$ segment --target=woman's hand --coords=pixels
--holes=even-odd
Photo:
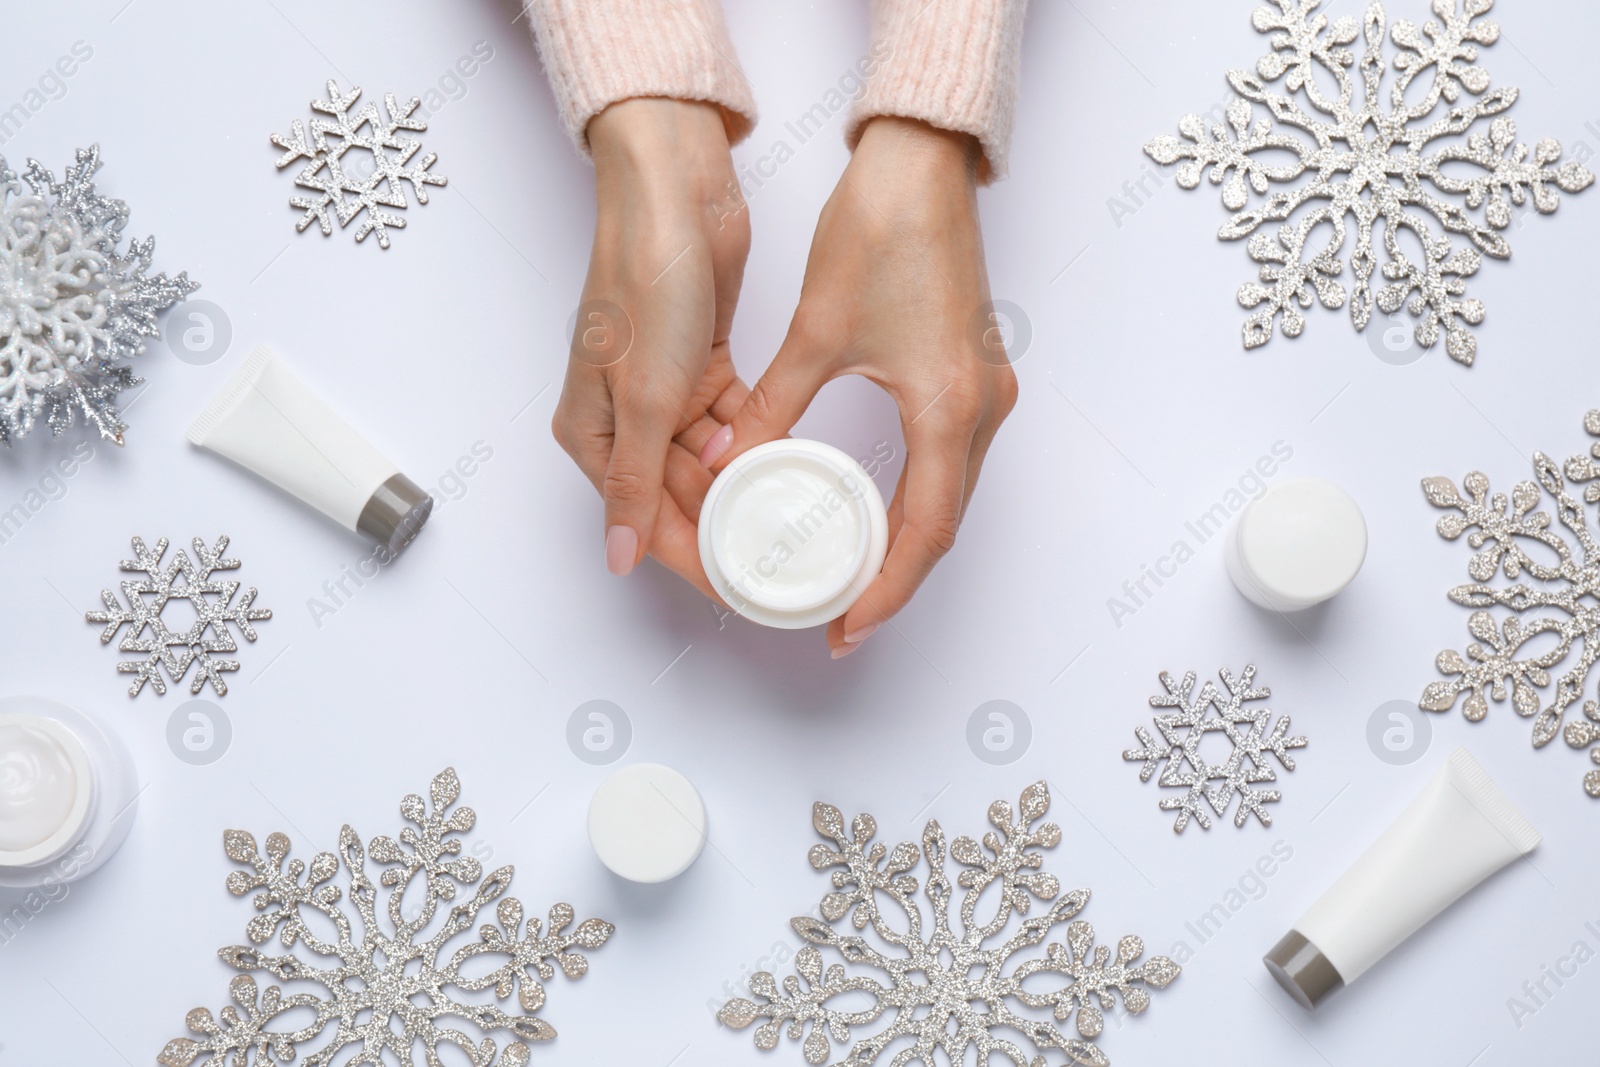
[[[836,659],[848,653],[904,606],[940,558],[952,547],[986,452],[1017,397],[1016,377],[988,326],[989,293],[976,202],[977,142],[972,138],[896,117],[870,119],[838,186],[820,215],[796,312],[780,350],[730,422],[706,444],[701,461],[716,469],[741,451],[788,434],[825,382],[845,374],[862,374],[889,392],[899,408],[908,456],[889,509],[891,546],[882,571],[846,614],[829,625],[826,637]]]
[[[748,393],[732,366],[727,342],[750,243],[749,215],[738,190],[721,115],[713,104],[641,97],[616,103],[592,119],[587,130],[596,172],[597,216],[591,259],[573,337],[565,382],[552,427],[556,439],[601,492],[605,505],[605,560],[610,572],[624,576],[648,553],[715,599],[699,560],[694,522],[713,476],[697,460],[712,434],[731,418]]]

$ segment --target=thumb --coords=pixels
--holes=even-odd
[[[601,487],[604,500],[606,529],[605,547],[606,565],[611,574],[627,575],[648,551],[661,502],[667,455],[673,428],[647,409],[628,409],[618,406],[612,450]]]
[[[701,457],[702,465],[719,470],[740,453],[758,445],[785,437],[807,409],[819,390],[832,376],[831,357],[825,346],[802,334],[792,326],[769,367],[750,389],[748,395],[729,423],[708,441]]]

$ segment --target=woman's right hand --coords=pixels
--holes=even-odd
[[[699,560],[695,521],[713,476],[699,461],[710,436],[731,420],[749,392],[732,368],[728,340],[750,242],[749,218],[736,181],[721,113],[714,104],[640,97],[613,104],[590,121],[587,134],[595,165],[597,216],[593,248],[552,433],[605,499],[605,562],[612,574],[625,575],[648,553],[716,600]]]

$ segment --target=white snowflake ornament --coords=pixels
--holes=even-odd
[[[354,86],[348,95],[340,94],[336,81],[328,80],[328,100],[311,102],[312,109],[330,117],[312,120],[310,140],[301,121],[293,120],[291,136],[270,135],[273,144],[285,150],[275,165],[281,169],[302,158],[307,162],[294,183],[318,195],[291,197],[290,204],[305,211],[295,229],[303,233],[315,220],[324,236],[332,235],[334,219],[343,228],[364,211],[366,215],[353,235],[358,243],[374,232],[382,249],[391,247],[386,227],[405,228],[405,219],[384,209],[407,209],[405,186],[408,182],[419,204],[428,203],[427,185],[446,186],[448,179],[429,170],[438,157],[430,152],[414,164],[410,162],[421,147],[420,142],[402,135],[399,131],[426,131],[426,120],[414,116],[421,103],[417,96],[401,107],[392,93],[384,96],[385,119],[372,102],[351,113],[363,90]]]
[[[1226,110],[1227,125],[1207,126],[1194,114],[1179,122],[1181,137],[1159,136],[1144,147],[1159,164],[1178,163],[1177,183],[1193,190],[1205,171],[1234,215],[1219,229],[1219,239],[1249,238],[1246,251],[1260,265],[1259,281],[1242,285],[1237,298],[1245,308],[1261,308],[1244,320],[1243,341],[1248,350],[1270,341],[1275,320],[1286,337],[1299,336],[1314,297],[1331,310],[1348,303],[1353,326],[1364,331],[1375,305],[1386,314],[1408,307],[1418,344],[1431,348],[1443,330],[1449,356],[1470,366],[1477,352],[1471,326],[1483,321],[1483,303],[1465,296],[1465,278],[1477,272],[1482,254],[1506,259],[1512,250],[1500,232],[1512,222],[1512,204],[1550,214],[1560,204],[1558,189],[1575,194],[1592,184],[1594,175],[1577,161],[1560,162],[1560,143],[1546,138],[1531,149],[1516,140],[1515,123],[1503,115],[1519,97],[1514,86],[1489,90],[1489,74],[1476,65],[1479,49],[1498,40],[1498,24],[1483,18],[1494,0],[1433,0],[1437,21],[1393,23],[1395,75],[1384,92],[1386,18],[1382,2],[1371,3],[1362,21],[1314,14],[1322,0],[1276,0],[1254,11],[1253,27],[1271,36],[1271,50],[1257,62],[1257,75],[1235,70],[1226,75],[1238,98]],[[1384,284],[1374,293],[1369,282],[1378,265],[1372,230],[1382,224]],[[1423,261],[1414,261],[1398,241],[1402,230],[1410,230],[1422,247]],[[1297,157],[1290,165],[1273,166],[1253,153],[1276,150]],[[1352,288],[1346,289],[1342,256],[1353,227]],[[1358,63],[1349,45],[1361,36],[1366,46],[1359,60],[1360,102],[1350,68]],[[1317,246],[1313,233],[1326,223],[1327,243]],[[1256,120],[1253,104],[1265,105],[1271,116]],[[1472,247],[1453,243],[1451,233],[1465,235]],[[1467,212],[1483,208],[1483,223]],[[1267,88],[1281,79],[1283,93]]]
[[[1226,814],[1236,793],[1240,800],[1232,821],[1241,828],[1253,813],[1263,826],[1271,826],[1272,816],[1264,805],[1281,800],[1280,790],[1255,788],[1277,778],[1268,753],[1288,772],[1296,767],[1289,750],[1306,746],[1308,738],[1288,735],[1290,716],[1282,715],[1271,725],[1271,710],[1254,702],[1270,697],[1270,689],[1253,687],[1255,667],[1248,664],[1237,678],[1225,667],[1219,672],[1227,692],[1208,680],[1196,693],[1196,672],[1187,672],[1178,684],[1164,671],[1159,676],[1166,693],[1150,697],[1150,706],[1179,709],[1154,717],[1161,739],[1157,742],[1143,726],[1134,729],[1141,747],[1124,751],[1124,759],[1142,762],[1140,780],[1145,783],[1160,768],[1159,785],[1183,791],[1159,800],[1160,809],[1178,811],[1173,830],[1182,833],[1192,816],[1204,830],[1212,825],[1206,807],[1219,816]],[[1229,754],[1220,762],[1207,759],[1200,750],[1208,735],[1220,734],[1226,739]]]
[[[79,150],[59,181],[32,158],[20,178],[0,157],[0,443],[23,438],[42,417],[57,436],[81,413],[104,438],[121,446],[125,427],[114,401],[120,392],[143,381],[134,375],[127,362],[144,351],[146,339],[158,335],[157,316],[199,287],[185,275],[150,274],[155,239],[132,240],[122,249],[122,232],[130,214],[126,203],[97,194],[93,176],[101,165],[98,145]]]
[[[1046,1051],[1062,1050],[1070,1063],[1103,1067],[1110,1061],[1092,1041],[1119,995],[1128,1013],[1139,1014],[1150,1004],[1147,989],[1162,989],[1180,974],[1179,964],[1159,955],[1136,965],[1144,947],[1140,937],[1123,937],[1115,950],[1095,944],[1091,925],[1073,919],[1090,900],[1087,888],[1062,894],[1056,876],[1040,872],[1043,849],[1057,846],[1061,832],[1053,822],[1033,827],[1049,810],[1049,791],[1042,780],[1023,791],[1017,812],[999,799],[987,811],[992,831],[981,842],[957,837],[947,853],[960,867],[959,929],[950,917],[953,889],[946,872],[947,842],[937,820],[926,823],[921,850],[909,841],[890,849],[872,841],[877,827],[872,815],[857,815],[847,831],[841,811],[825,802],[814,805],[813,826],[830,844],[813,845],[808,858],[815,870],[837,869],[819,908],[824,921],[804,915],[790,925],[807,943],[794,956],[797,973],[779,983],[767,972],[754,973],[748,985],[756,1000],[735,997],[718,1012],[718,1020],[735,1029],[762,1020],[753,1037],[758,1048],[773,1049],[784,1032],[799,1041],[807,1064],[823,1064],[835,1042],[849,1049],[835,1067],[872,1065],[894,1043],[912,1042],[894,1053],[891,1065],[979,1062],[1002,1057],[1020,1067],[1047,1067]],[[929,872],[924,893],[933,907],[926,915],[915,899],[919,885],[911,873],[925,856]],[[840,994],[868,994],[872,1006],[852,1011],[826,1003]],[[1066,939],[1020,960],[1018,955],[1041,944],[1064,922]],[[824,965],[823,948],[868,972],[852,975],[842,963]],[[992,885],[992,916],[977,918],[979,900]],[[853,1029],[887,1019],[887,1025],[854,1041]],[[1069,1038],[1056,1027],[1074,1016],[1079,1037]],[[871,940],[837,929],[848,914],[850,927],[876,935]],[[1026,918],[1034,901],[1055,901],[1043,914]],[[1033,1059],[1006,1032],[1018,1033],[1034,1047]],[[1015,1006],[1049,1011],[1051,1022],[1016,1010]],[[1058,976],[1051,982],[1022,983],[1036,975]],[[1006,937],[1013,915],[1020,920]]]
[[[531,1057],[526,1043],[554,1039],[556,1030],[537,1016],[557,967],[573,981],[587,973],[588,961],[577,949],[593,950],[605,945],[615,927],[599,919],[587,919],[571,930],[575,911],[564,903],[550,908],[548,933],[515,897],[506,897],[515,869],[507,865],[484,876],[479,860],[461,856],[462,838],[476,823],[472,808],[453,807],[461,789],[456,773],[448,767],[431,782],[431,813],[420,795],[406,795],[399,809],[410,824],[395,838],[373,837],[365,848],[349,824],[341,829],[338,854],[319,852],[310,863],[286,859],[292,844],[282,832],[269,835],[263,855],[251,834],[233,829],[223,834],[227,857],[246,868],[231,872],[225,885],[237,897],[259,890],[253,901],[258,914],[245,928],[250,944],[220,949],[221,960],[241,972],[228,985],[234,1003],[215,1015],[203,1006],[187,1013],[186,1024],[200,1039],[181,1037],[168,1042],[157,1061],[164,1067],[188,1067],[195,1063],[245,1067],[292,1062],[315,1041],[321,1045],[304,1059],[307,1066],[412,1063],[419,1044],[429,1067],[440,1067],[439,1046],[453,1046],[472,1067],[525,1067]],[[497,1042],[487,1035],[477,1042],[451,1024],[464,1021],[485,1034],[502,1032],[509,1041],[496,1059]],[[516,993],[520,1012],[509,1012],[477,994],[489,990],[501,1002]],[[464,939],[480,912],[495,901],[494,919]],[[331,883],[343,864],[350,908],[339,907],[341,890]],[[383,869],[377,883],[389,890],[384,899],[366,871],[367,855]],[[265,974],[294,985],[261,988],[252,974]],[[275,935],[287,952],[279,956],[260,951]]]
[[[1566,710],[1580,699],[1592,667],[1600,657],[1600,545],[1588,524],[1584,507],[1573,494],[1583,484],[1583,503],[1600,504],[1600,444],[1597,440],[1588,451],[1568,458],[1563,467],[1542,452],[1533,453],[1534,480],[1517,483],[1510,496],[1489,493],[1488,476],[1473,470],[1463,480],[1464,495],[1447,477],[1425,478],[1422,485],[1430,504],[1451,511],[1438,520],[1437,531],[1451,541],[1464,534],[1475,553],[1467,567],[1473,582],[1450,590],[1449,599],[1475,610],[1468,619],[1468,630],[1475,639],[1462,654],[1450,649],[1438,654],[1437,667],[1448,678],[1427,684],[1418,706],[1429,711],[1446,711],[1464,694],[1463,715],[1474,722],[1487,716],[1489,696],[1500,702],[1509,697],[1517,714],[1533,718],[1532,743],[1542,748],[1560,732],[1571,747],[1582,748],[1600,742],[1600,705],[1591,699],[1583,704],[1585,718],[1562,725]],[[1543,705],[1538,690],[1550,685],[1550,668],[1569,662],[1548,705]],[[1549,512],[1532,510],[1541,502],[1540,486],[1553,498],[1556,520],[1568,533],[1554,530]],[[1600,799],[1600,770],[1590,770],[1582,781],[1587,794]],[[1591,410],[1583,421],[1588,434],[1600,438],[1600,410]],[[1513,584],[1504,587],[1487,584],[1499,571]],[[1484,608],[1510,608],[1502,623]],[[1590,759],[1600,765],[1600,747],[1593,747]]]
[[[121,561],[120,570],[144,574],[144,579],[121,582],[126,606],[109,590],[101,591],[105,609],[86,612],[86,621],[105,624],[99,640],[108,644],[125,624],[127,628],[118,650],[143,654],[143,658],[118,660],[117,671],[138,675],[127,692],[136,697],[148,681],[159,695],[166,694],[163,667],[174,684],[182,680],[193,663],[198,667],[189,691],[197,694],[208,681],[219,696],[227,695],[227,686],[222,673],[239,670],[238,660],[216,658],[213,654],[236,652],[238,647],[227,625],[232,622],[250,642],[258,638],[252,623],[272,618],[270,610],[252,606],[258,590],[251,586],[236,605],[232,600],[241,583],[213,578],[215,572],[239,568],[239,560],[222,557],[230,539],[224,534],[209,548],[199,536],[193,539],[194,561],[180,548],[174,561],[163,568],[162,561],[169,545],[166,538],[159,539],[152,552],[138,536],[132,539],[134,558]],[[192,609],[193,622],[177,631],[168,628],[163,612],[174,601],[186,601]]]

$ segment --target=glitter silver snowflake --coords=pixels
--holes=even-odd
[[[1033,827],[1049,810],[1048,787],[1041,781],[1023,791],[1016,814],[1003,799],[991,804],[987,815],[996,832],[985,833],[982,843],[957,837],[947,852],[961,868],[955,882],[962,888],[959,933],[950,916],[953,888],[946,874],[946,840],[937,820],[926,823],[921,849],[907,841],[891,850],[873,840],[877,823],[867,814],[856,815],[847,831],[839,809],[821,802],[813,806],[813,826],[830,844],[813,845],[808,857],[815,870],[837,869],[819,910],[825,921],[804,916],[791,919],[792,929],[808,943],[794,957],[798,976],[784,978],[781,989],[771,973],[757,972],[748,983],[756,1000],[733,998],[718,1012],[719,1021],[738,1029],[763,1019],[753,1035],[759,1049],[775,1048],[785,1025],[809,1064],[822,1064],[831,1054],[831,1041],[850,1048],[838,1067],[866,1067],[894,1043],[911,1041],[891,1058],[894,1067],[914,1062],[932,1066],[937,1051],[955,1063],[1004,1057],[1021,1067],[1047,1067],[1043,1052],[1060,1049],[1076,1064],[1103,1065],[1110,1062],[1092,1042],[1119,995],[1127,1011],[1138,1015],[1149,1005],[1147,988],[1163,988],[1179,974],[1179,965],[1161,955],[1135,965],[1144,950],[1140,937],[1122,937],[1115,950],[1095,944],[1091,925],[1073,919],[1090,899],[1087,888],[1061,894],[1056,876],[1038,872],[1044,861],[1038,849],[1056,847],[1061,832],[1053,822]],[[824,967],[822,948],[884,976],[850,975],[841,963]],[[930,915],[915,900],[919,883],[911,873],[925,856]],[[840,994],[870,995],[872,1006],[852,1011],[826,1003]],[[1019,954],[1041,944],[1064,922],[1065,939],[1014,963]],[[888,1017],[887,1026],[852,1043],[852,1030]],[[1022,1047],[1002,1035],[1006,1030],[1021,1034],[1039,1054],[1030,1061]],[[847,914],[855,931],[872,930],[872,940],[834,928]],[[1053,1024],[1074,1017],[1079,1037],[1068,1038]],[[990,886],[991,917],[977,918],[979,899]],[[1017,1011],[1013,1005],[1049,1010],[1053,1023]],[[1056,902],[1043,914],[1026,918],[1034,900]],[[1006,937],[1013,914],[1021,920]]]
[[[246,935],[250,943],[219,950],[223,961],[240,972],[228,985],[233,1004],[215,1016],[203,1006],[187,1013],[186,1024],[199,1037],[170,1040],[157,1060],[164,1067],[187,1067],[195,1062],[240,1067],[292,1062],[318,1039],[322,1046],[305,1057],[307,1066],[414,1063],[414,1048],[420,1043],[429,1067],[438,1067],[440,1045],[454,1046],[473,1067],[525,1067],[531,1056],[526,1042],[551,1040],[557,1033],[537,1013],[557,966],[571,980],[583,977],[589,962],[577,949],[598,950],[615,930],[611,924],[591,917],[571,930],[575,911],[565,903],[550,908],[548,934],[515,897],[505,897],[515,870],[509,864],[485,876],[478,860],[461,856],[461,838],[476,822],[472,808],[453,808],[461,790],[456,773],[448,767],[431,782],[432,811],[415,793],[404,798],[399,809],[409,823],[396,840],[382,835],[364,845],[350,825],[341,829],[338,855],[322,851],[307,865],[297,858],[284,865],[292,844],[282,832],[268,836],[264,855],[249,832],[230,830],[223,835],[226,855],[247,869],[230,872],[225,885],[236,897],[258,890]],[[343,864],[359,932],[332,882]],[[482,910],[497,901],[494,919],[452,948]],[[501,1001],[516,993],[521,1012],[509,1013],[478,993],[486,989]],[[367,854],[382,868],[377,882],[389,890],[384,900],[367,872]],[[271,956],[258,949],[276,934],[284,949],[303,949]],[[252,973],[297,983],[288,990],[271,983],[262,991]],[[450,1021],[467,1022],[486,1035],[476,1044]],[[509,1041],[496,1060],[497,1044],[489,1033],[502,1033]]]
[[[145,654],[142,658],[118,660],[117,671],[138,675],[127,692],[136,697],[148,681],[158,694],[166,694],[163,667],[174,684],[182,680],[193,663],[197,671],[189,690],[197,694],[208,681],[220,697],[228,692],[222,672],[239,670],[238,660],[216,658],[213,653],[232,653],[238,648],[227,623],[233,623],[250,642],[258,639],[252,622],[270,619],[272,611],[252,606],[258,590],[251,586],[235,606],[232,600],[241,583],[212,577],[216,571],[238,569],[240,561],[222,557],[230,540],[224,534],[209,549],[200,537],[193,538],[194,561],[180,548],[171,564],[162,565],[169,541],[161,537],[152,552],[138,536],[132,539],[134,558],[120,561],[122,571],[143,573],[144,578],[120,583],[126,606],[109,590],[101,591],[105,609],[86,612],[86,621],[105,624],[99,640],[108,644],[124,624],[128,627],[118,650]],[[193,610],[193,622],[186,628],[175,632],[167,626],[163,612],[174,601],[186,601]]]
[[[1448,355],[1469,366],[1476,355],[1476,338],[1469,329],[1485,316],[1480,300],[1464,298],[1465,278],[1478,271],[1481,253],[1506,259],[1511,247],[1500,233],[1528,198],[1541,214],[1556,211],[1560,190],[1575,193],[1592,183],[1594,175],[1575,160],[1558,164],[1562,149],[1556,140],[1544,139],[1531,149],[1518,141],[1511,118],[1493,117],[1486,132],[1473,126],[1510,108],[1519,94],[1514,86],[1489,90],[1489,74],[1476,64],[1479,47],[1498,40],[1498,24],[1482,18],[1494,0],[1434,0],[1431,8],[1440,21],[1396,21],[1389,34],[1398,51],[1384,102],[1384,7],[1374,2],[1361,22],[1314,13],[1322,0],[1277,0],[1254,9],[1253,26],[1271,37],[1271,50],[1257,62],[1257,76],[1236,69],[1226,76],[1238,97],[1226,110],[1227,124],[1207,129],[1201,117],[1189,114],[1178,125],[1184,139],[1160,135],[1144,147],[1159,164],[1179,162],[1176,181],[1187,190],[1197,186],[1205,167],[1233,216],[1218,230],[1221,240],[1249,237],[1247,251],[1260,265],[1260,282],[1242,285],[1237,298],[1245,308],[1262,308],[1244,320],[1243,338],[1246,349],[1268,342],[1275,320],[1286,337],[1299,336],[1314,295],[1330,310],[1348,303],[1354,327],[1363,331],[1375,305],[1387,314],[1408,306],[1417,343],[1430,348],[1444,330]],[[1372,229],[1382,223],[1385,283],[1374,294],[1369,283],[1377,264]],[[1354,228],[1353,289],[1346,290],[1341,259],[1350,226]],[[1358,62],[1349,44],[1364,35],[1359,107],[1350,68]],[[1412,260],[1398,240],[1402,230],[1410,230],[1422,246],[1423,261]],[[1254,122],[1252,102],[1265,106],[1274,118]],[[1312,231],[1327,223],[1327,243],[1316,248]],[[1286,152],[1296,157],[1289,166],[1268,163]],[[1454,244],[1448,233],[1465,235],[1472,246]],[[1286,222],[1274,231],[1258,230],[1266,222]],[[1483,224],[1465,211],[1482,207]],[[1285,93],[1268,91],[1281,78]],[[1249,207],[1252,192],[1265,199]]]
[[[126,203],[97,194],[93,178],[100,165],[98,144],[79,151],[60,181],[31,158],[20,178],[0,157],[0,443],[23,438],[42,417],[57,436],[81,413],[104,438],[121,445],[125,428],[114,401],[120,392],[141,382],[126,362],[144,351],[146,338],[158,336],[157,316],[199,286],[186,276],[149,275],[155,239],[130,240],[126,249],[120,248],[129,213]]]
[[[1502,624],[1486,609],[1472,612],[1467,627],[1475,639],[1462,654],[1450,649],[1440,653],[1436,666],[1448,679],[1428,684],[1418,705],[1428,711],[1446,711],[1465,693],[1462,709],[1467,720],[1480,721],[1488,711],[1488,695],[1501,702],[1509,696],[1517,714],[1533,718],[1532,745],[1542,747],[1560,733],[1574,749],[1600,742],[1600,705],[1593,700],[1583,703],[1585,719],[1561,725],[1567,708],[1578,701],[1600,651],[1600,546],[1587,524],[1584,507],[1572,494],[1582,484],[1585,504],[1600,503],[1600,442],[1593,443],[1589,452],[1567,458],[1564,468],[1542,452],[1533,453],[1534,480],[1517,483],[1509,498],[1503,493],[1489,494],[1489,479],[1479,471],[1468,472],[1462,483],[1464,496],[1447,477],[1424,478],[1422,485],[1430,504],[1452,511],[1438,519],[1437,532],[1451,541],[1466,533],[1469,545],[1478,551],[1467,566],[1473,582],[1450,590],[1449,599],[1469,608],[1510,608]],[[1558,680],[1552,700],[1542,708],[1539,691],[1551,682],[1549,669],[1568,660],[1577,645],[1576,656]],[[1541,500],[1540,485],[1555,500],[1555,518],[1571,537],[1552,529],[1550,513],[1532,510]],[[1589,796],[1600,797],[1600,770],[1590,770],[1582,783]],[[1583,421],[1588,434],[1600,437],[1600,410],[1591,410]],[[1499,570],[1514,584],[1500,588],[1487,584]],[[1590,759],[1600,765],[1600,747],[1594,747]]]
[[[1134,729],[1141,747],[1124,751],[1124,760],[1143,761],[1139,780],[1147,782],[1160,766],[1159,785],[1183,790],[1181,794],[1161,798],[1159,808],[1178,811],[1173,830],[1182,833],[1192,816],[1204,830],[1212,826],[1207,806],[1218,816],[1226,814],[1236,793],[1240,803],[1233,816],[1234,825],[1241,828],[1253,813],[1263,826],[1271,826],[1271,814],[1264,805],[1281,800],[1280,790],[1255,788],[1260,784],[1277,780],[1268,752],[1289,772],[1296,766],[1289,750],[1306,746],[1308,738],[1288,735],[1290,716],[1280,715],[1273,725],[1268,707],[1246,703],[1270,698],[1270,689],[1252,687],[1256,667],[1248,664],[1237,678],[1225,667],[1219,672],[1227,692],[1208,680],[1196,693],[1196,674],[1191,670],[1176,684],[1165,671],[1159,676],[1166,693],[1150,697],[1150,706],[1179,710],[1154,716],[1161,740],[1157,742],[1143,726]],[[1200,753],[1208,735],[1225,736],[1229,755],[1220,762],[1209,760]]]
[[[405,228],[405,219],[384,209],[407,209],[406,182],[421,205],[428,202],[427,185],[446,186],[448,178],[428,171],[438,157],[430,152],[413,165],[410,161],[421,148],[420,142],[402,135],[400,131],[424,132],[428,126],[422,117],[412,117],[421,105],[417,96],[401,107],[392,93],[384,96],[385,119],[372,101],[351,113],[363,90],[355,86],[347,96],[340,93],[336,81],[328,80],[328,100],[311,101],[310,108],[330,117],[312,120],[310,140],[301,121],[293,120],[291,136],[270,135],[272,143],[286,151],[276,164],[279,170],[302,158],[307,162],[294,183],[318,195],[291,197],[290,204],[306,211],[295,227],[303,233],[315,220],[325,237],[332,234],[334,218],[343,228],[365,210],[366,214],[354,235],[358,243],[374,232],[382,249],[391,247],[386,227]]]

